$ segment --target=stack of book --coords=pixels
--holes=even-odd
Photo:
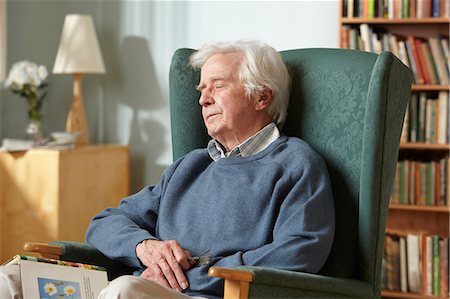
[[[450,144],[450,94],[446,91],[441,91],[437,93],[428,93],[424,92],[416,93],[412,93],[408,109],[405,116],[401,138],[401,142],[417,142],[431,144]]]
[[[413,71],[416,84],[438,84],[445,85],[449,84],[450,61],[449,46],[449,40],[448,36],[437,36],[426,38],[422,38],[411,36],[402,36],[384,32],[377,32],[367,24],[360,24],[359,27],[342,26],[342,47],[352,49],[376,53],[380,53],[384,51],[390,51],[395,55],[406,65]]]
[[[417,18],[440,17],[450,17],[450,0],[343,0],[343,13],[344,17],[352,18],[354,17],[377,18],[387,18],[391,19],[398,18]]]
[[[404,204],[426,206],[449,206],[450,188],[450,160],[448,157],[435,161],[424,161],[404,160],[398,161],[397,166],[392,194],[390,201],[391,204]]]
[[[408,234],[404,236],[392,235],[386,235],[385,240],[385,252],[383,260],[382,281],[382,287],[387,290],[396,291],[426,294],[424,295],[447,297],[449,294],[449,265],[448,261],[449,251],[449,238],[442,238],[438,235],[416,234]]]

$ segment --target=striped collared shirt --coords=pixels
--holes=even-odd
[[[246,157],[257,154],[262,151],[266,148],[281,135],[275,123],[272,122],[266,126],[254,135],[250,137],[239,145],[234,148],[229,152],[225,152],[224,148],[218,141],[214,139],[210,140],[207,147],[210,157],[215,161],[216,161],[222,158],[235,157]]]

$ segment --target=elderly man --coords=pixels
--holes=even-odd
[[[87,232],[87,241],[110,258],[120,261],[136,269],[136,276],[123,276],[116,279],[100,294],[100,298],[187,298],[194,296],[217,298],[223,295],[222,281],[207,276],[208,268],[212,266],[235,267],[244,265],[261,266],[316,273],[324,264],[330,251],[334,234],[334,205],[327,170],[323,161],[303,140],[282,135],[278,129],[284,122],[288,105],[290,76],[278,52],[264,43],[253,41],[211,44],[202,48],[191,57],[191,66],[202,69],[198,87],[204,123],[212,139],[206,148],[194,150],[168,167],[157,185],[146,187],[139,192],[123,200],[117,208],[106,209],[94,217]],[[211,258],[198,263],[193,257],[205,254]]]
[[[206,149],[195,150],[177,161],[167,169],[156,186],[146,187],[138,193],[123,200],[117,209],[108,209],[94,217],[87,233],[87,241],[109,257],[123,262],[135,268],[140,277],[121,277],[101,293],[106,297],[129,298],[145,294],[161,298],[165,292],[168,298],[184,298],[188,296],[219,297],[223,294],[222,282],[206,275],[210,266],[236,267],[244,265],[263,266],[297,271],[316,272],[320,270],[327,258],[332,244],[334,232],[334,208],[328,175],[323,160],[301,139],[281,135],[277,127],[284,122],[288,105],[290,78],[286,67],[277,51],[265,44],[253,40],[206,45],[191,57],[191,66],[202,69],[198,87],[204,122],[212,139]],[[211,255],[210,263],[194,267],[191,257],[207,252]]]

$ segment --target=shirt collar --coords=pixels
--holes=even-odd
[[[216,161],[222,158],[237,157],[239,156],[246,157],[257,154],[262,151],[266,148],[281,135],[275,123],[272,122],[252,136],[250,137],[227,153],[221,144],[217,140],[213,139],[209,141],[207,148],[209,154],[212,159]]]

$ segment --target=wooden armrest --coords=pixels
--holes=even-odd
[[[253,277],[251,272],[245,270],[233,269],[218,267],[211,267],[208,272],[208,275],[211,276],[221,278],[225,280],[224,285],[224,299],[244,299],[248,298],[249,283],[253,281]]]
[[[30,252],[35,252],[39,253],[41,257],[56,259],[60,259],[60,257],[62,254],[62,249],[60,246],[56,245],[52,245],[47,243],[43,243],[25,242],[23,246],[23,250]]]

